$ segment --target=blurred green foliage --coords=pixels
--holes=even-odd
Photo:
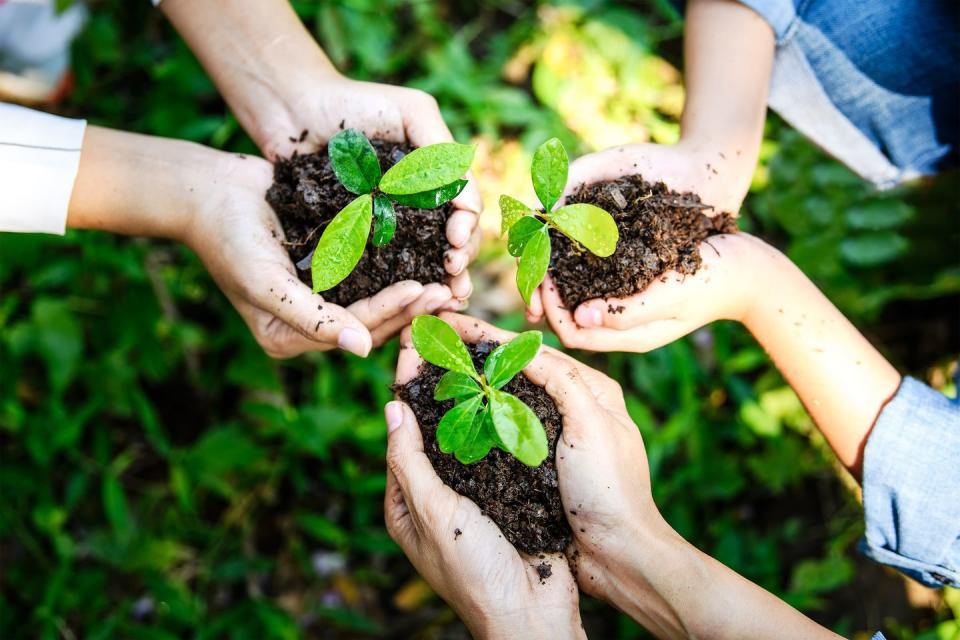
[[[0,235],[0,553],[3,557],[0,632],[3,638],[126,638],[465,637],[453,614],[421,583],[382,527],[384,434],[378,408],[390,398],[395,342],[365,360],[333,354],[273,363],[262,353],[195,257],[179,245],[72,232],[64,237]],[[845,635],[863,634],[885,625],[893,637],[929,640],[957,637],[960,602],[955,591],[936,609],[908,607],[902,580],[858,557],[853,548],[863,529],[860,508],[802,407],[758,346],[736,325],[721,323],[648,355],[577,356],[606,369],[625,386],[630,411],[647,442],[656,499],[668,520],[697,546]],[[637,125],[653,140],[669,142],[676,137],[679,18],[667,1],[630,5],[593,0],[559,6],[492,0],[482,3],[349,0],[301,0],[294,6],[341,69],[356,77],[408,83],[435,93],[457,138],[519,139],[528,150],[551,135],[580,152],[609,143],[612,129]],[[914,349],[919,323],[910,304],[923,304],[925,327],[954,320],[960,285],[955,181],[941,181],[879,195],[771,116],[761,167],[744,211],[744,225],[781,246],[902,367],[920,376],[947,362],[956,341],[949,332],[924,335],[931,349]],[[146,2],[93,1],[89,25],[74,47],[76,87],[62,111],[114,127],[189,139],[232,150],[255,151],[188,50]],[[596,637],[646,637],[635,624],[594,601],[584,601],[585,624]],[[601,126],[592,128],[566,106],[577,92],[589,93]],[[579,52],[578,65],[562,74],[569,47]],[[499,319],[502,326],[520,329],[523,319],[517,314]]]

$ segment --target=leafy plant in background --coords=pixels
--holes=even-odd
[[[485,360],[482,374],[478,374],[466,346],[456,332],[447,323],[433,316],[418,316],[412,323],[413,346],[425,361],[448,370],[440,380],[434,392],[434,400],[454,400],[456,404],[441,418],[435,434],[441,451],[454,454],[464,464],[474,463],[485,457],[494,446],[510,453],[526,465],[537,467],[547,456],[546,433],[538,417],[525,403],[502,389],[511,379],[534,359],[542,343],[542,334],[538,331],[528,331],[497,347]]]
[[[586,203],[571,204],[552,210],[564,191],[568,177],[569,159],[561,142],[553,137],[535,150],[531,167],[531,176],[534,188],[544,208],[543,212],[533,210],[511,196],[502,195],[499,201],[502,219],[501,234],[508,233],[508,250],[510,255],[520,258],[517,275],[517,286],[525,302],[529,304],[531,294],[544,279],[551,255],[550,228],[556,229],[577,245],[584,247],[599,257],[608,257],[614,253],[619,237],[619,233],[612,216],[602,208]]]
[[[372,223],[373,246],[381,246],[390,242],[396,230],[396,214],[393,203],[418,208],[437,208],[457,196],[468,182],[461,177],[469,170],[475,151],[475,146],[452,143],[442,143],[416,149],[408,154],[383,175],[375,149],[363,134],[355,129],[346,129],[335,136],[327,143],[331,165],[338,179],[347,190],[359,196],[340,211],[326,227],[313,254],[311,265],[314,292],[328,290],[346,278],[357,265],[366,246]]]

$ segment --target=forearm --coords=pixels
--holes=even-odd
[[[873,425],[884,406],[896,392],[901,380],[899,373],[860,333],[795,265],[774,249],[764,246],[766,255],[753,272],[763,281],[753,285],[763,294],[755,297],[742,321],[761,344],[797,394],[843,464],[859,478],[862,466],[862,452]]]
[[[642,554],[624,554],[620,566],[614,568],[609,600],[660,638],[680,639],[685,638],[735,639],[740,640],[775,638],[838,638],[835,634],[813,622],[781,600],[690,545],[664,523],[668,532],[633,538],[641,541],[645,548]]]
[[[503,611],[488,611],[481,614],[464,614],[458,610],[458,614],[467,626],[472,636],[479,640],[515,640],[527,638],[551,638],[551,640],[585,640],[587,636],[583,628],[578,607],[572,611],[565,608],[552,610],[535,605],[531,608],[511,612]]]
[[[690,0],[687,5],[684,42],[684,66],[686,98],[681,124],[681,143],[693,151],[705,154],[710,167],[703,166],[712,179],[729,183],[741,199],[748,189],[758,157],[765,119],[769,84],[775,45],[774,33],[765,21],[750,9],[733,0]]]
[[[208,191],[216,188],[216,174],[225,154],[191,143],[122,132],[91,126],[85,131],[78,172],[68,208],[67,226],[73,228],[96,229],[125,234],[183,239],[190,225],[195,203]]]
[[[240,0],[212,0],[198,3],[191,0],[164,0],[160,7],[200,60],[245,130],[250,134],[261,149],[268,149],[271,141],[280,136],[294,136],[300,131],[294,131],[297,105],[286,104],[285,96],[301,95],[303,86],[308,86],[320,77],[337,74],[336,70],[301,22],[287,0],[259,0],[255,2]]]

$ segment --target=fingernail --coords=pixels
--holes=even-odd
[[[370,346],[362,333],[350,327],[342,329],[338,337],[338,346],[343,349],[361,357],[365,357],[369,354]]]
[[[601,326],[603,321],[601,311],[594,308],[589,307],[578,309],[576,313],[576,320],[579,325],[586,327],[597,327]]]
[[[453,254],[449,261],[448,266],[448,274],[455,276],[460,274],[466,266],[466,256],[461,253]]]
[[[403,422],[403,410],[400,401],[391,401],[386,404],[384,412],[388,430],[388,433],[391,433],[397,429]]]

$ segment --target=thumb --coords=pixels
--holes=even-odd
[[[384,409],[388,429],[387,458],[388,469],[395,478],[410,510],[415,513],[422,507],[421,501],[430,495],[436,487],[437,483],[443,484],[424,452],[423,440],[416,418],[408,405],[400,401],[390,401]]]
[[[593,299],[580,304],[574,312],[574,319],[579,326],[586,328],[605,328],[617,330],[626,330],[657,321],[678,319],[677,313],[685,301],[695,296],[700,290],[699,283],[692,277],[685,277],[674,270],[664,273],[638,294],[624,298]]]
[[[283,269],[272,281],[277,283],[266,292],[260,292],[256,302],[259,307],[284,322],[309,341],[322,345],[336,344],[341,348],[362,357],[366,356],[372,348],[372,339],[368,329],[359,319],[342,307],[327,302],[319,295],[312,293],[308,287]]]

